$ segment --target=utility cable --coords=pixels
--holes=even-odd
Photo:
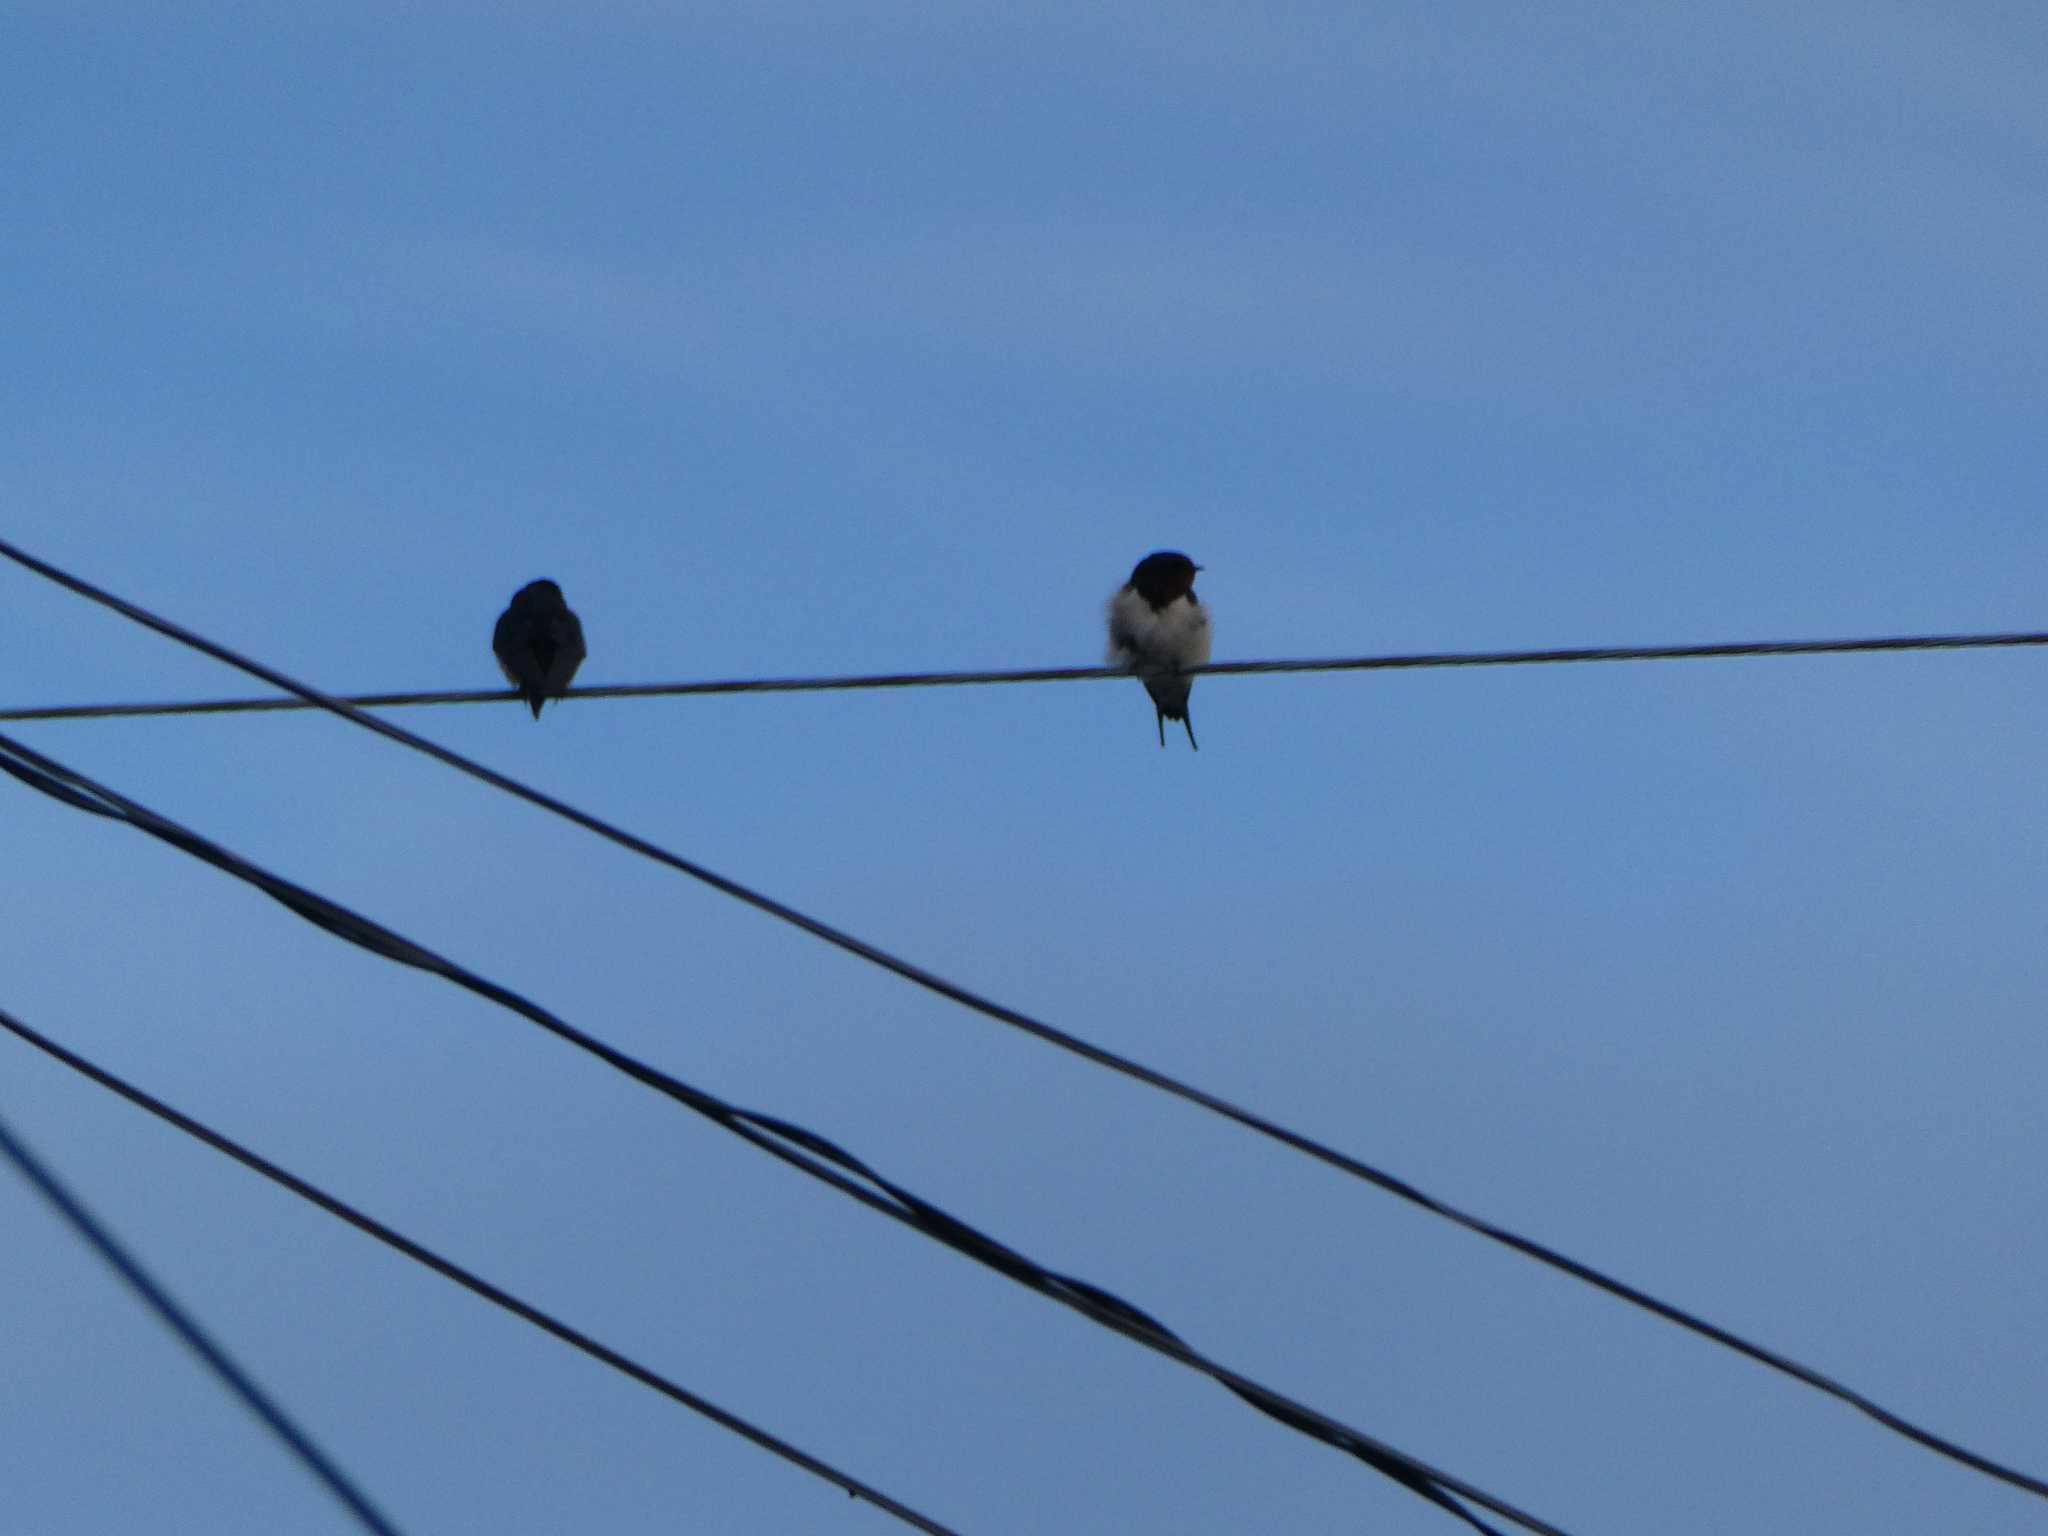
[[[1813,1367],[1759,1344],[1550,1247],[1443,1201],[1394,1175],[1235,1103],[990,999],[568,804],[242,656],[0,540],[0,555],[144,626],[291,693],[308,706],[324,708],[711,887],[955,1003],[1230,1121],[1650,1313],[1839,1401],[1922,1448],[2039,1497],[2048,1498],[2048,1482],[1939,1435]],[[2048,633],[2003,636],[1919,637],[1891,641],[1787,642],[1780,645],[1667,648],[1665,654],[1726,655],[1796,653],[1845,648],[1893,649],[2048,643]],[[1563,660],[1620,659],[1643,652],[1564,651],[1544,653],[1471,653],[1480,657]]]
[[[80,1202],[50,1170],[0,1120],[0,1150],[142,1300],[178,1336],[348,1510],[362,1527],[381,1536],[397,1536],[397,1530],[340,1469],[283,1410],[177,1302]]]
[[[706,1418],[930,1536],[960,1536],[956,1532],[700,1396],[416,1242],[87,1059],[0,1009],[0,1027],[67,1067],[371,1237],[500,1308]]]
[[[1359,672],[1605,662],[1630,662],[2018,648],[2048,646],[2048,631],[1894,636],[1824,640],[1688,643],[1675,645],[1404,653],[1335,658],[1285,659],[1216,663],[1185,669],[1187,676]],[[771,678],[572,687],[559,697],[585,700],[927,688],[1127,679],[1133,675],[1128,667],[1092,666]],[[322,701],[307,697],[271,697],[172,702],[0,708],[0,723],[81,719],[292,711],[324,707]],[[360,708],[389,708],[507,702],[521,699],[516,689],[468,689],[336,695],[336,701]]]
[[[125,823],[257,888],[309,922],[387,959],[428,971],[528,1019],[548,1032],[845,1195],[1115,1332],[1219,1382],[1262,1413],[1371,1467],[1488,1536],[1501,1534],[1464,1505],[1474,1503],[1540,1536],[1566,1536],[1558,1527],[1197,1352],[1158,1320],[1100,1287],[1045,1267],[911,1192],[828,1139],[786,1120],[734,1106],[584,1032],[541,1006],[345,907],[262,868],[78,772],[0,734],[0,771],[72,807]]]

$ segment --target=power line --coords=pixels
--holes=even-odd
[[[1464,1506],[1466,1500],[1542,1536],[1565,1536],[1564,1531],[1470,1484],[1233,1370],[1196,1351],[1158,1320],[1103,1288],[1047,1268],[911,1192],[837,1144],[790,1121],[730,1104],[588,1034],[530,1000],[369,919],[259,866],[5,735],[0,735],[0,771],[74,808],[124,823],[256,887],[310,923],[387,959],[430,972],[522,1016],[554,1035],[773,1156],[878,1212],[1133,1341],[1215,1380],[1263,1414],[1368,1465],[1489,1536],[1501,1534]]]
[[[361,1526],[381,1536],[398,1536],[397,1530],[352,1482],[196,1321],[191,1317],[34,1154],[0,1120],[0,1150],[149,1307],[176,1334],[350,1512]]]
[[[142,625],[295,695],[293,707],[320,707],[433,758],[736,899],[939,996],[1239,1125],[1713,1342],[1853,1408],[1884,1428],[1960,1465],[2047,1499],[2048,1483],[1928,1430],[1827,1374],[1750,1340],[1574,1258],[1423,1192],[1418,1186],[1253,1111],[986,997],[588,813],[262,665],[0,540],[0,555]],[[1849,650],[1961,649],[2048,643],[2048,634],[2023,633],[1605,650],[1463,653],[1331,663],[1236,663],[1206,670],[1303,669],[1389,665],[1464,665],[1815,653]],[[1129,675],[1111,669],[1089,668],[1031,674],[1045,679]],[[965,682],[1009,674],[945,674]]]
[[[425,1267],[608,1366],[930,1536],[960,1536],[956,1532],[899,1502],[880,1490],[808,1454],[500,1288],[360,1211],[60,1044],[0,1008],[0,1027],[81,1075]]]
[[[1673,645],[1377,654],[1355,657],[1214,663],[1187,670],[1189,676],[1266,675],[1880,653],[2034,647],[2048,645],[2048,632],[1933,634],[1825,640],[1694,643]],[[746,679],[576,687],[561,697],[594,700],[767,693],[885,690],[1130,679],[1129,668],[1091,666]],[[173,702],[24,707],[0,710],[0,722],[293,711],[325,707],[315,698],[270,697]],[[515,690],[494,689],[370,693],[335,697],[337,701],[362,709],[506,702],[521,697]]]

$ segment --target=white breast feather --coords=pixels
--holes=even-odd
[[[1156,668],[1179,669],[1207,664],[1211,656],[1212,633],[1207,610],[1191,597],[1176,598],[1156,613],[1138,592],[1127,587],[1116,594],[1109,606],[1109,663],[1141,670]]]

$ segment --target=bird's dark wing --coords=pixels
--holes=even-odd
[[[1109,622],[1109,639],[1112,650],[1122,652],[1135,663],[1145,660],[1145,650],[1137,633],[1129,624],[1121,608],[1112,606]]]
[[[536,638],[535,655],[541,676],[550,693],[565,691],[587,654],[580,622],[573,613],[564,612],[548,622]]]
[[[531,642],[530,626],[519,613],[508,609],[497,622],[493,635],[493,651],[507,680],[523,689],[539,677]]]

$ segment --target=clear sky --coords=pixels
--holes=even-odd
[[[1404,650],[2042,628],[2048,545],[2048,35],[2038,3],[1391,5],[684,3],[0,4],[0,527],[38,552],[332,690],[491,687],[490,627],[514,587],[550,575],[585,619],[589,683],[1094,662],[1106,597],[1149,549],[1193,555],[1224,660]],[[1835,1374],[1997,1458],[2048,1468],[2041,791],[2048,657],[2018,652],[1199,681],[1200,755],[1167,743],[1135,682],[956,690],[409,711],[403,723],[1055,1023],[1250,1105]],[[736,1102],[799,1120],[1033,1255],[1146,1306],[1216,1357],[1584,1535],[2041,1531],[2048,1506],[1914,1449],[1840,1406],[1243,1132],[1013,1034],[339,721],[276,716],[23,726],[34,744]],[[487,1276],[966,1532],[1446,1534],[1449,1517],[1188,1374],[843,1200],[449,985],[358,953],[183,855],[0,783],[0,1004]],[[0,1040],[0,1109],[411,1533],[881,1532],[893,1523],[425,1274],[19,1046]],[[9,1534],[342,1532],[353,1527],[28,1193],[0,1175],[0,1479]],[[12,569],[0,570],[0,704],[227,695],[249,682]]]

